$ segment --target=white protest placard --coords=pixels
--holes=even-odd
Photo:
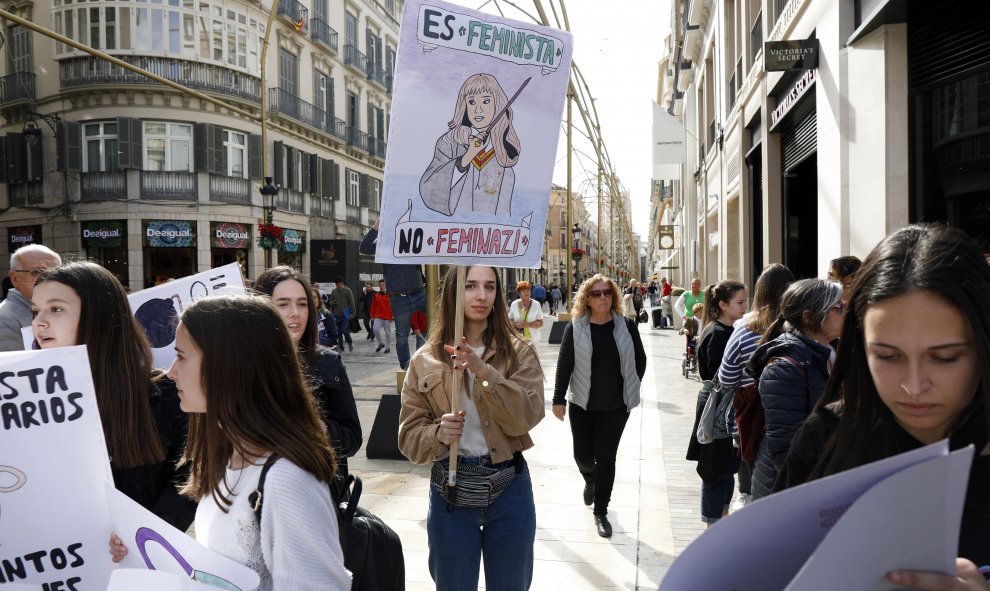
[[[411,0],[405,4],[400,32],[381,216],[375,262],[398,264],[478,264],[539,268],[561,117],[567,86],[574,39],[568,32],[515,21],[435,0]]]
[[[927,509],[947,518],[954,516],[956,537],[963,501],[952,496],[957,484],[946,485],[943,478],[958,477],[956,460],[948,461],[948,439],[921,448],[779,492],[755,502],[721,520],[696,539],[673,563],[661,582],[660,590],[703,589],[710,591],[773,591],[785,589],[814,554],[834,527],[854,505],[872,489],[889,478],[910,468],[941,459],[939,480],[928,480],[930,486],[937,482],[949,491],[946,495],[934,495],[923,487],[902,489],[882,500],[889,503],[918,504],[940,497],[949,505],[939,508],[928,505]],[[871,549],[885,556],[901,548],[879,548],[863,546],[855,545],[859,558],[867,557]],[[899,568],[926,567],[929,563],[904,561]],[[946,541],[935,531],[934,546],[941,547]],[[854,521],[846,526],[864,535],[859,524]],[[717,557],[718,568],[712,568],[712,557]],[[855,588],[872,589],[865,582]],[[896,543],[907,544],[915,541],[902,539]],[[911,558],[911,553],[901,552],[903,558]],[[954,549],[959,540],[957,536],[952,542]]]
[[[174,358],[175,331],[181,311],[194,300],[201,297],[223,293],[244,293],[243,278],[238,263],[232,263],[227,265],[172,281],[136,292],[128,296],[128,301],[135,316],[151,343],[155,367],[166,369],[170,366]]]
[[[113,567],[107,548],[111,530],[105,487],[113,481],[85,346],[76,346],[43,351],[29,351],[0,354],[0,584],[25,583],[42,585],[45,591],[74,591],[104,590]]]
[[[118,566],[125,569],[144,569],[183,576],[187,580],[195,581],[229,591],[254,591],[260,584],[259,576],[255,571],[208,549],[186,534],[176,529],[108,484],[106,491],[113,522],[113,529],[128,549],[128,553]]]

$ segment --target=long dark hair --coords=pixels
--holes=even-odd
[[[308,313],[308,319],[303,333],[298,344],[298,352],[306,371],[315,364],[318,353],[318,346],[317,309],[313,297],[310,280],[290,266],[283,265],[270,268],[262,272],[256,280],[253,287],[256,291],[264,294],[271,298],[275,289],[279,283],[288,280],[295,280],[302,286],[306,294]]]
[[[190,463],[190,476],[180,491],[198,501],[210,493],[223,511],[230,505],[230,484],[225,481],[225,470],[235,450],[247,458],[256,450],[269,451],[289,460],[328,484],[336,473],[335,457],[314,400],[306,386],[296,351],[283,321],[269,299],[244,295],[223,295],[201,298],[185,308],[181,316],[181,328],[187,331],[202,355],[201,381],[206,397],[206,413],[190,414],[187,444],[181,464]]]
[[[794,280],[794,275],[788,267],[779,263],[773,263],[764,268],[757,280],[754,288],[753,305],[754,313],[747,326],[748,330],[756,334],[763,334],[778,316],[780,312],[780,299],[787,288]]]
[[[721,313],[720,303],[724,302],[728,303],[738,290],[745,289],[745,285],[739,281],[729,280],[724,280],[718,283],[710,285],[706,290],[705,295],[703,322],[703,327],[705,327],[719,318]]]
[[[518,362],[512,345],[519,337],[509,318],[502,285],[498,274],[494,268],[488,267],[493,270],[496,286],[495,300],[485,329],[481,337],[486,348],[494,347],[495,353],[490,364],[504,374],[509,374],[515,371]],[[446,344],[454,344],[457,288],[457,266],[451,266],[446,273],[442,282],[437,320],[432,323],[428,336],[427,344],[438,359],[449,359],[449,355],[442,347]],[[466,269],[466,276],[473,266]]]
[[[780,300],[780,311],[777,317],[768,328],[760,342],[761,345],[774,339],[784,332],[804,332],[808,329],[820,330],[829,310],[841,301],[843,293],[841,283],[819,279],[802,279],[792,283],[788,286]],[[806,321],[803,314],[807,311],[811,316],[810,326]]]
[[[960,230],[939,224],[917,224],[898,230],[884,238],[867,257],[856,277],[844,322],[836,359],[831,378],[818,404],[819,409],[842,393],[842,408],[838,427],[828,441],[812,477],[828,475],[897,453],[895,417],[881,399],[869,369],[862,330],[864,315],[872,304],[920,291],[939,296],[958,310],[969,322],[973,330],[978,363],[979,385],[971,403],[950,426],[946,436],[953,434],[977,412],[982,413],[984,440],[977,448],[982,447],[990,421],[990,311],[985,301],[990,289],[990,268],[976,240]]]
[[[39,276],[36,285],[49,281],[58,282],[74,290],[82,302],[76,336],[76,344],[86,345],[102,424],[113,467],[121,469],[163,462],[165,455],[150,406],[149,392],[152,380],[153,360],[149,341],[131,311],[124,288],[116,277],[102,266],[89,262],[71,262],[45,271]]]

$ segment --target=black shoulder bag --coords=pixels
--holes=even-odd
[[[404,563],[401,541],[396,533],[376,515],[358,506],[362,488],[361,480],[357,476],[349,475],[342,488],[349,493],[347,502],[338,502],[335,486],[328,486],[336,512],[340,540],[346,568],[352,573],[352,591],[404,591]],[[248,498],[260,529],[263,506],[263,491],[267,473],[280,456],[272,454],[263,466],[257,488]]]

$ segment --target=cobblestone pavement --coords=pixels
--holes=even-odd
[[[569,426],[556,420],[550,411],[558,346],[543,342],[539,348],[546,379],[547,416],[532,433],[536,446],[525,454],[531,470],[537,509],[536,560],[532,590],[655,589],[674,558],[705,529],[700,520],[700,480],[694,471],[695,464],[684,459],[699,383],[696,375],[686,380],[680,372],[685,339],[671,329],[661,330],[639,325],[649,363],[642,390],[643,403],[630,417],[619,448],[616,479],[609,515],[615,534],[608,540],[596,536],[591,509],[581,502],[583,482],[573,462]],[[349,462],[350,471],[362,477],[364,488],[361,504],[384,519],[402,538],[405,556],[407,587],[411,591],[434,588],[427,567],[427,540],[425,522],[428,504],[429,466],[416,466],[403,460],[369,460],[363,447]],[[373,341],[364,340],[365,332],[355,334],[355,351],[344,355],[367,443],[382,394],[395,393],[397,362],[394,354],[375,353]],[[544,339],[549,335],[550,318],[544,330]]]

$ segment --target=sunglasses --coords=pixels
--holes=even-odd
[[[590,291],[591,298],[598,298],[603,296],[606,297],[611,297],[612,293],[613,293],[611,288],[607,288],[602,290],[594,290]]]

